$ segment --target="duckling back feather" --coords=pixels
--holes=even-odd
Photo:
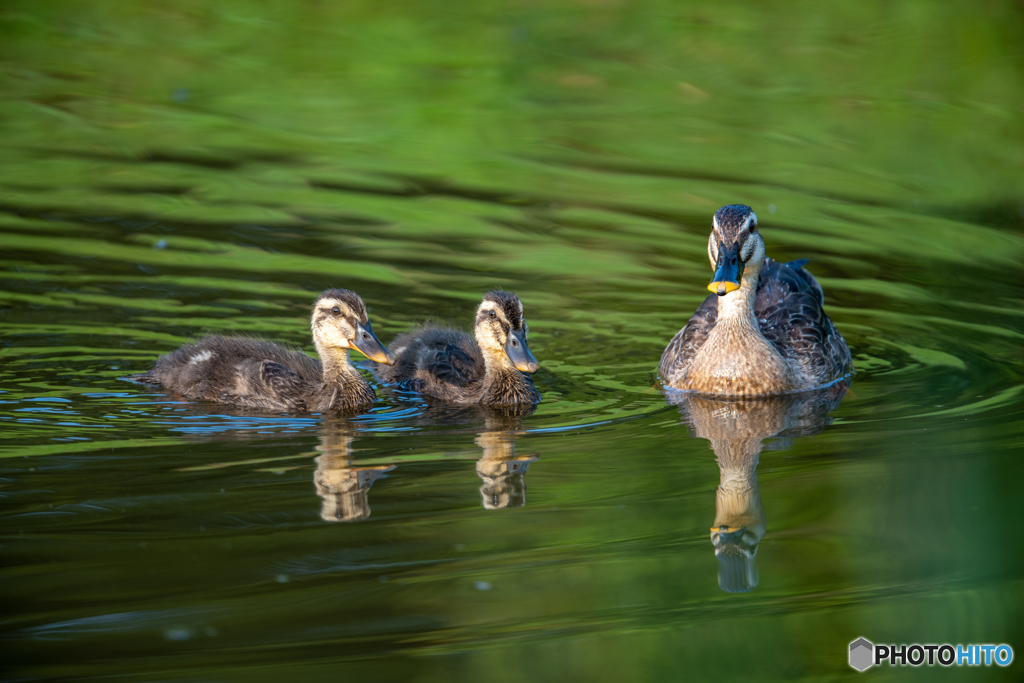
[[[158,385],[188,398],[274,411],[321,411],[372,403],[376,396],[365,380],[332,386],[325,385],[321,364],[304,353],[255,338],[208,336],[160,357],[150,371],[130,378],[138,381]]]

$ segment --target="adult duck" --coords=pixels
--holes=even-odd
[[[850,375],[854,371],[849,347],[823,310],[823,291],[814,277],[804,268],[806,260],[781,263],[766,257],[764,241],[757,229],[757,217],[748,205],[725,205],[715,213],[707,252],[715,274],[708,288],[712,293],[666,347],[658,369],[663,383],[670,388],[707,394],[734,396],[760,396],[805,391],[826,386]]]

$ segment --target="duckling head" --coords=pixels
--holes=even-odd
[[[368,358],[377,362],[393,366],[396,361],[395,356],[376,338],[369,321],[364,304],[360,297],[352,291],[341,289],[329,289],[322,293],[314,305],[311,321],[312,336],[318,351],[322,356],[334,350],[355,348]]]
[[[708,244],[708,254],[714,273],[713,279],[708,286],[708,290],[721,296],[740,288],[741,282],[745,269],[749,269],[751,275],[756,276],[764,262],[765,252],[763,239],[757,229],[757,217],[750,207],[745,205],[727,205],[719,209],[714,215],[713,227]]]
[[[520,371],[528,373],[536,372],[539,365],[529,348],[527,343],[528,329],[520,299],[514,294],[500,290],[493,290],[485,295],[476,315],[475,324],[475,337],[489,363],[495,361],[504,364],[510,364]]]

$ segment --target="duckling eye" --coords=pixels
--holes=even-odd
[[[332,313],[335,315],[340,315],[341,311],[340,312],[340,307],[336,306],[335,305],[332,309]]]
[[[496,318],[496,312],[492,310],[491,311],[490,309],[489,314],[491,318]]]

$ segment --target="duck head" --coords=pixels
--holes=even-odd
[[[727,205],[719,209],[714,215],[713,227],[708,244],[708,256],[715,274],[708,286],[708,290],[721,296],[739,289],[745,269],[760,270],[765,258],[765,251],[763,239],[757,229],[757,217],[750,207],[745,205]]]
[[[352,291],[341,289],[329,289],[322,293],[314,305],[311,321],[311,328],[314,342],[319,351],[334,349],[356,349],[371,360],[389,365],[394,365],[396,358],[376,337],[373,331],[363,302],[359,296]]]
[[[514,294],[500,290],[493,290],[485,295],[477,311],[475,322],[475,338],[488,359],[499,359],[504,356],[517,370],[528,373],[536,372],[539,367],[539,363],[530,351],[527,341],[528,329],[520,299]]]

